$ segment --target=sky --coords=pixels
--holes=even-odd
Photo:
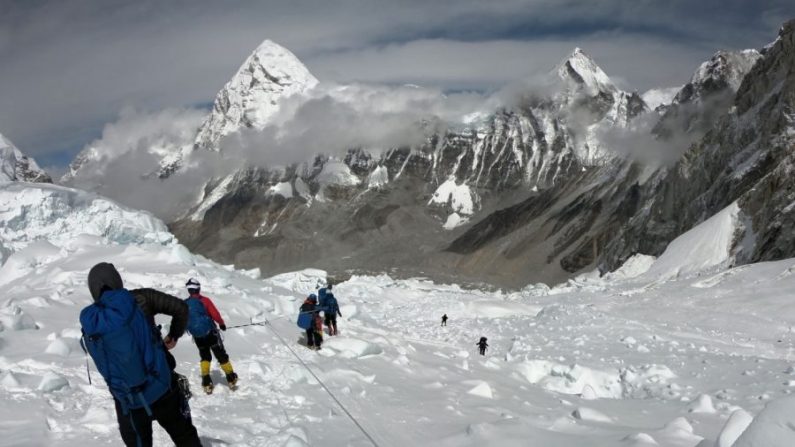
[[[493,92],[506,84],[550,70],[576,47],[584,48],[621,88],[641,91],[684,84],[700,62],[707,59],[718,49],[758,48],[773,40],[782,22],[795,17],[795,3],[790,0],[581,0],[428,1],[424,0],[377,1],[369,0],[278,1],[140,0],[133,1],[93,0],[51,1],[39,0],[0,0],[0,132],[46,167],[62,168],[87,144],[99,137],[107,124],[117,121],[123,110],[159,111],[163,109],[209,107],[218,91],[259,43],[268,38],[293,51],[319,80],[338,83],[357,82],[394,85],[411,83],[451,91]]]

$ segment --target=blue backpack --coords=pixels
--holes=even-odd
[[[322,307],[326,305],[326,301],[327,295],[329,293],[326,287],[325,287],[318,289],[318,305]]]
[[[170,389],[171,375],[161,337],[148,321],[131,293],[125,289],[118,289],[103,293],[99,300],[81,311],[80,318],[83,334],[82,342],[84,348],[92,358],[98,370],[107,383],[111,393],[121,406],[124,414],[128,414],[130,409],[144,408],[151,415],[150,405],[159,399]]]
[[[325,307],[330,315],[336,316],[339,310],[338,302],[332,293],[327,293],[325,299]]]
[[[189,315],[187,329],[190,334],[195,338],[199,338],[207,336],[215,327],[213,320],[209,315],[205,306],[198,298],[189,297],[185,301],[189,309]]]
[[[309,312],[300,312],[297,319],[297,325],[302,329],[307,330],[313,327],[315,312],[307,311]]]

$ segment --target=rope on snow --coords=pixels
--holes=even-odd
[[[266,320],[261,322],[252,322],[252,323],[229,327],[226,329],[257,325],[268,327],[279,340],[322,387],[353,423],[375,447],[380,447],[376,441],[333,393],[326,385],[292,348],[279,333],[270,323],[270,321]]]

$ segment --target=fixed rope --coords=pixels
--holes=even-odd
[[[376,441],[347,409],[342,403],[331,391],[325,384],[292,348],[272,325],[267,320],[263,322],[253,323],[248,325],[254,325],[254,324],[267,326],[279,340],[292,354],[300,363],[314,378],[354,424],[375,447],[380,447]]]

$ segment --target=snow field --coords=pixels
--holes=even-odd
[[[185,277],[198,276],[230,326],[268,321],[269,325],[253,325],[228,330],[223,337],[240,379],[240,390],[230,392],[216,363],[211,374],[218,387],[212,397],[197,393],[191,403],[194,420],[206,445],[278,446],[339,445],[365,446],[369,443],[293,353],[300,357],[380,445],[502,446],[793,446],[792,393],[795,376],[795,315],[790,296],[795,283],[795,259],[725,270],[731,254],[721,250],[700,254],[711,260],[706,271],[672,263],[673,255],[656,260],[638,256],[612,275],[586,274],[554,287],[534,285],[517,292],[475,290],[418,279],[396,281],[388,276],[353,277],[333,289],[341,304],[340,336],[327,338],[323,350],[316,352],[301,347],[303,333],[294,324],[300,302],[322,282],[326,272],[311,269],[260,280],[257,271],[237,271],[193,255],[169,237],[152,237],[146,214],[135,215],[123,225],[83,225],[93,207],[77,205],[53,216],[59,231],[41,231],[29,240],[3,238],[7,259],[0,271],[0,400],[0,445],[111,446],[119,442],[111,399],[101,377],[91,365],[89,383],[79,339],[78,313],[90,300],[85,284],[87,270],[98,261],[114,262],[129,287],[154,287],[182,297]],[[186,335],[174,350],[179,371],[187,375],[195,392],[199,391],[198,352]],[[481,336],[489,337],[487,356],[479,356],[475,344]],[[166,433],[155,427],[156,444],[168,445]],[[451,317],[446,327],[439,326],[442,313]],[[46,228],[47,220],[30,223]]]

